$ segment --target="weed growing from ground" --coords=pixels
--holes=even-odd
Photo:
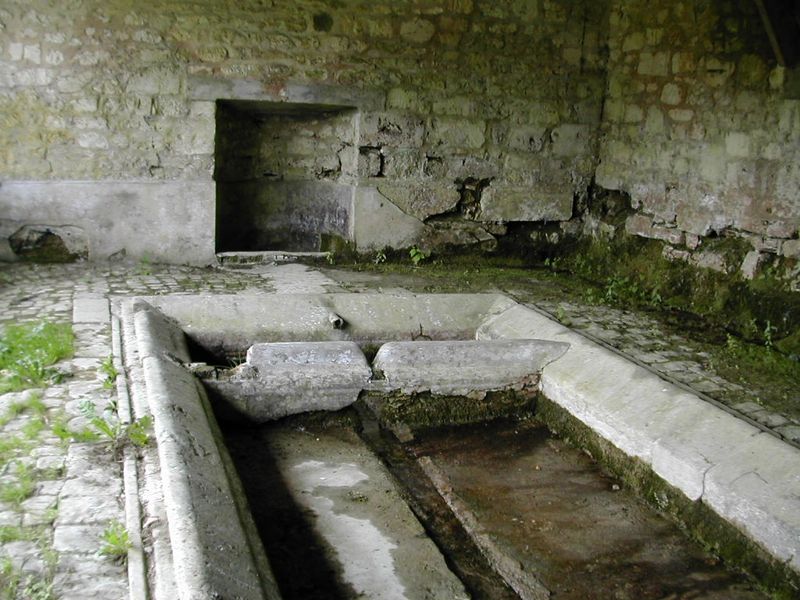
[[[99,438],[110,444],[110,448],[115,455],[119,453],[125,445],[130,444],[137,447],[144,447],[149,441],[149,430],[152,420],[149,416],[140,418],[126,424],[121,421],[114,413],[114,405],[110,404],[104,411],[102,415],[98,415],[94,403],[87,400],[81,403],[80,408],[81,412]]]
[[[420,263],[427,259],[430,256],[416,246],[412,246],[409,251],[409,255],[410,259],[414,266],[419,266]]]
[[[47,564],[47,569],[45,573],[38,575],[24,573],[8,558],[2,558],[0,562],[0,600],[16,600],[21,597],[27,600],[54,600],[53,581],[53,564]],[[53,563],[45,557],[45,563]]]
[[[112,389],[114,386],[119,374],[113,362],[113,356],[109,356],[101,363],[100,370],[105,376],[103,383],[103,387],[107,389]]]
[[[64,375],[50,366],[59,361],[72,356],[74,336],[70,325],[45,322],[6,325],[0,339],[0,394],[59,382]]]
[[[123,523],[116,520],[111,520],[106,526],[101,536],[101,540],[102,544],[99,550],[100,554],[117,561],[125,561],[128,552],[132,545],[129,536],[128,532]]]
[[[10,504],[15,507],[19,507],[23,501],[30,497],[35,489],[36,483],[32,470],[22,462],[18,461],[14,461],[11,465],[13,465],[13,473],[16,481],[4,483],[0,489],[0,501]]]

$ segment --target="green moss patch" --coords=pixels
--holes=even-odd
[[[413,429],[420,429],[448,425],[459,425],[486,421],[502,417],[515,417],[530,414],[534,407],[535,393],[530,390],[497,390],[471,396],[462,396],[440,395],[427,392],[406,394],[399,392],[386,394],[368,393],[365,401],[375,412],[381,423],[391,426],[401,424]]]

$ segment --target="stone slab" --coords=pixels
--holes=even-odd
[[[365,357],[357,344],[353,342],[285,342],[253,345],[247,352],[247,362],[234,369],[224,391],[225,399],[247,418],[257,422],[264,422],[293,414],[319,410],[335,411],[350,405],[356,401],[361,391],[366,388],[372,374]]]
[[[489,186],[483,193],[481,199],[481,220],[486,221],[521,222],[548,221],[562,221],[569,220],[572,215],[573,196],[571,191],[557,191],[549,192],[528,187],[497,187]]]
[[[476,332],[478,339],[507,339],[534,337],[569,343],[570,348],[563,357],[542,369],[542,393],[627,454],[642,460],[667,482],[681,490],[691,499],[707,502],[721,517],[736,526],[780,561],[788,562],[796,570],[800,570],[800,466],[800,451],[664,380],[645,368],[638,366],[529,308],[518,305],[489,321]]]
[[[407,394],[416,392],[429,391],[435,394],[466,395],[472,392],[495,390],[534,383],[543,367],[563,354],[568,348],[567,344],[537,340],[437,341],[390,342],[381,347],[374,360],[375,375],[382,375],[388,389],[398,389]]]
[[[0,212],[5,220],[17,222],[21,226],[28,223],[43,225],[68,225],[82,228],[88,238],[89,260],[105,259],[124,250],[126,257],[178,264],[212,264],[214,259],[215,183],[210,178],[206,181],[86,181],[4,181],[0,193]]]
[[[419,219],[404,212],[388,198],[382,194],[375,188],[360,186],[356,188],[353,210],[353,232],[355,243],[359,251],[380,250],[387,247],[398,249],[409,247],[417,243],[425,230],[425,224]]]
[[[332,428],[310,435],[306,432],[286,428],[272,431],[267,441],[288,490],[302,510],[313,516],[313,529],[332,549],[333,559],[340,568],[341,576],[354,591],[356,597],[383,599],[408,598],[431,598],[464,599],[468,597],[460,581],[449,569],[441,553],[428,536],[397,490],[393,479],[380,461],[352,431]]]
[[[109,303],[107,299],[103,297],[87,296],[77,295],[73,301],[73,323],[96,323],[107,324],[110,319],[110,312]]]

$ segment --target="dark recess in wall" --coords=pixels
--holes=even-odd
[[[800,59],[800,0],[755,0],[772,47],[778,61],[783,67],[795,67]]]

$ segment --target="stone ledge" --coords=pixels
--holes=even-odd
[[[640,459],[665,481],[678,489],[690,499],[705,502],[721,517],[756,542],[777,560],[800,573],[800,451],[664,380],[647,370],[528,308],[515,306],[487,323],[477,334],[478,339],[507,339],[536,337],[570,343],[570,348],[562,358],[544,368],[542,375],[542,393],[630,457]]]

